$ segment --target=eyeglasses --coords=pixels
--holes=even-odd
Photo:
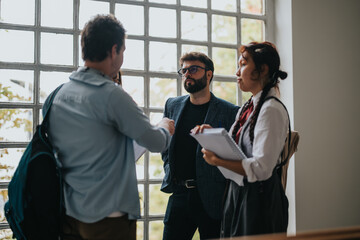
[[[188,70],[190,74],[194,74],[198,71],[199,67],[201,69],[205,69],[205,71],[209,69],[208,68],[195,65],[191,66],[187,68],[180,68],[178,71],[179,76],[183,77],[186,73]]]

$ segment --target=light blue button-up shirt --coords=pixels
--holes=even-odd
[[[133,144],[133,139],[140,145],[145,147],[153,152],[160,152],[166,149],[170,140],[170,136],[167,130],[151,125],[148,118],[132,99],[122,88],[115,85],[110,78],[93,69],[82,67],[70,75],[70,82],[66,83],[57,94],[52,105],[49,118],[49,135],[61,161],[64,180],[64,193],[66,214],[86,223],[96,222],[108,216],[114,212],[128,213],[130,219],[140,218],[140,209]],[[48,108],[46,103],[44,109]]]

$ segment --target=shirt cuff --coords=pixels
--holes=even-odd
[[[255,160],[252,158],[247,158],[242,160],[242,164],[245,171],[247,177],[247,181],[250,182],[256,182],[257,180],[257,178],[252,170],[252,164],[254,164]]]

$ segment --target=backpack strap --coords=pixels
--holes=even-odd
[[[274,99],[280,103],[282,104],[282,105],[285,109],[287,113],[289,121],[288,129],[288,149],[290,149],[291,135],[291,131],[290,118],[286,106],[282,103],[283,102],[276,97],[274,96],[270,96],[265,98],[264,102],[270,99]],[[279,168],[285,165],[289,159],[290,151],[288,151],[288,154],[285,160],[280,162],[281,163],[277,164],[275,168]],[[281,152],[280,157],[282,154]]]
[[[52,92],[50,94],[46,100],[44,104],[44,108],[46,108],[43,112],[43,120],[42,125],[46,125],[48,120],[48,116],[54,99],[57,93],[61,88],[64,84],[62,84],[59,86]]]
[[[41,131],[47,132],[48,122],[51,107],[54,99],[56,95],[61,88],[64,84],[59,85],[54,91],[50,93],[43,106],[43,121],[39,126],[40,135],[42,138],[42,134]],[[63,190],[63,177],[60,169],[61,169],[62,165],[60,160],[58,159],[58,155],[55,149],[51,148],[55,157],[56,170],[59,180],[59,185],[61,190],[60,193],[60,206],[59,210],[60,222],[63,223],[65,214],[65,204]],[[59,229],[60,235],[59,239],[63,239],[63,234],[61,230],[62,229]],[[46,145],[50,144],[44,140],[43,140]],[[58,226],[61,228],[62,225]]]

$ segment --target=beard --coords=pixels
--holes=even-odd
[[[195,93],[200,91],[206,87],[207,85],[207,80],[206,73],[203,74],[205,75],[201,78],[200,79],[188,78],[184,81],[184,86],[185,90],[189,93]],[[194,82],[194,84],[186,84],[186,80],[188,79],[193,80]]]

